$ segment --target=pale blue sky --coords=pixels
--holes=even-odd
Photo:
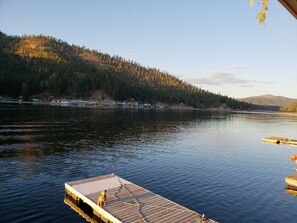
[[[249,0],[189,0],[185,1],[165,0],[95,0],[91,1],[67,0],[0,0],[0,30],[8,35],[41,34],[53,36],[69,43],[83,46],[113,55],[117,55],[134,60],[146,66],[159,68],[210,91],[236,97],[242,97],[266,94],[271,94],[297,98],[297,21],[275,0],[271,0],[268,13],[267,23],[265,27],[259,25],[256,19],[256,14],[260,9],[259,0],[255,0],[254,8],[249,7]]]

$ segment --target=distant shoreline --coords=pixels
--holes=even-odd
[[[64,104],[60,103],[60,104],[48,102],[43,102],[23,101],[11,100],[9,101],[0,101],[0,104],[20,104],[41,105],[45,105],[61,107],[82,108],[87,108],[108,109],[112,109],[135,110],[161,110],[184,111],[205,111],[212,112],[233,113],[231,112],[238,113],[265,113],[265,114],[269,113],[276,114],[293,115],[297,115],[297,113],[281,112],[277,111],[265,110],[236,110],[225,107],[220,107],[216,108],[212,107],[206,108],[196,108],[182,104],[177,104],[169,105],[161,103],[156,103],[155,105],[145,104],[151,107],[140,107],[134,108],[136,107],[117,105],[124,102],[117,102],[113,101],[105,102],[97,102],[97,104],[73,104],[67,103],[69,104]]]
[[[280,114],[289,115],[297,115],[297,112],[279,112]]]
[[[231,112],[238,113],[246,113],[267,114],[271,114],[290,115],[297,116],[297,112],[285,112],[266,110],[235,110],[230,108],[224,107],[220,107],[216,108],[212,107],[206,108],[195,108],[182,104],[177,104],[169,105],[161,103],[156,103],[155,105],[145,104],[151,106],[149,107],[138,106],[137,108],[128,106],[120,106],[116,104],[121,102],[110,101],[106,102],[98,102],[94,105],[88,104],[77,105],[71,104],[54,104],[50,102],[42,102],[24,101],[20,101],[14,100],[12,101],[0,101],[0,104],[19,104],[42,105],[47,105],[60,107],[83,108],[89,108],[108,109],[112,109],[135,110],[160,110],[183,111],[205,111],[212,112],[233,113]]]
[[[170,105],[162,103],[157,103],[152,105],[148,103],[141,104],[134,107],[133,103],[130,102],[128,103],[113,101],[108,101],[96,102],[86,103],[86,102],[73,104],[68,102],[67,103],[59,102],[43,102],[45,101],[40,102],[26,101],[10,100],[8,101],[0,101],[0,103],[5,104],[16,104],[39,105],[45,105],[62,107],[83,108],[93,108],[104,109],[108,109],[139,110],[170,110],[189,111],[193,110],[200,111],[217,111],[232,112],[232,109],[226,108],[227,109],[219,108],[196,108],[182,104],[176,104]]]

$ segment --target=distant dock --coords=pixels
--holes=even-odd
[[[150,223],[154,222],[171,223],[177,222],[182,223],[192,223],[196,222],[215,223],[215,221],[209,219],[205,216],[200,214],[160,196],[148,190],[112,174],[65,183],[65,203],[72,207],[76,211],[80,213],[87,221],[94,222],[117,223],[124,223],[137,222]],[[102,190],[107,190],[107,198],[105,207],[101,207],[97,205],[97,201],[99,194]],[[79,212],[82,209],[86,210],[87,214]]]
[[[297,173],[294,174],[285,178],[285,182],[287,183],[287,188],[284,190],[288,193],[294,196],[297,196]]]
[[[272,136],[273,137],[262,138],[262,142],[264,143],[279,144],[285,144],[297,146],[297,140],[285,138],[284,137],[280,137]]]

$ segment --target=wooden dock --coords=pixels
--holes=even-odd
[[[264,143],[279,144],[285,144],[290,145],[297,146],[297,140],[285,138],[284,137],[280,137],[272,136],[273,137],[262,138],[262,142]]]
[[[65,183],[65,203],[72,207],[75,211],[79,212],[87,221],[92,222],[128,223],[137,222],[150,223],[154,222],[171,223],[177,222],[182,223],[198,222],[215,223],[215,221],[209,219],[205,216],[200,214],[160,196],[148,190],[123,179],[113,174]],[[107,198],[105,207],[101,207],[97,205],[97,201],[99,194],[102,190],[107,190]],[[83,208],[85,213],[80,213],[80,212]]]

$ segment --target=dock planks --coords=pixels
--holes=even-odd
[[[284,137],[280,137],[272,136],[273,137],[262,138],[262,142],[264,143],[279,144],[285,144],[290,145],[297,146],[297,140],[285,138]]]
[[[216,222],[203,216],[191,210],[171,201],[135,184],[121,178],[113,174],[71,182],[65,183],[65,191],[68,197],[70,197],[74,200],[76,204],[83,204],[88,206],[96,217],[102,222],[126,223],[135,222],[151,223],[152,222],[172,223],[177,222],[197,223],[201,222],[210,223],[214,223]],[[107,190],[107,198],[105,207],[101,207],[96,204],[99,194],[103,190]],[[93,222],[92,218],[81,214],[87,221]],[[69,201],[64,201],[78,212],[79,208],[71,206]]]

